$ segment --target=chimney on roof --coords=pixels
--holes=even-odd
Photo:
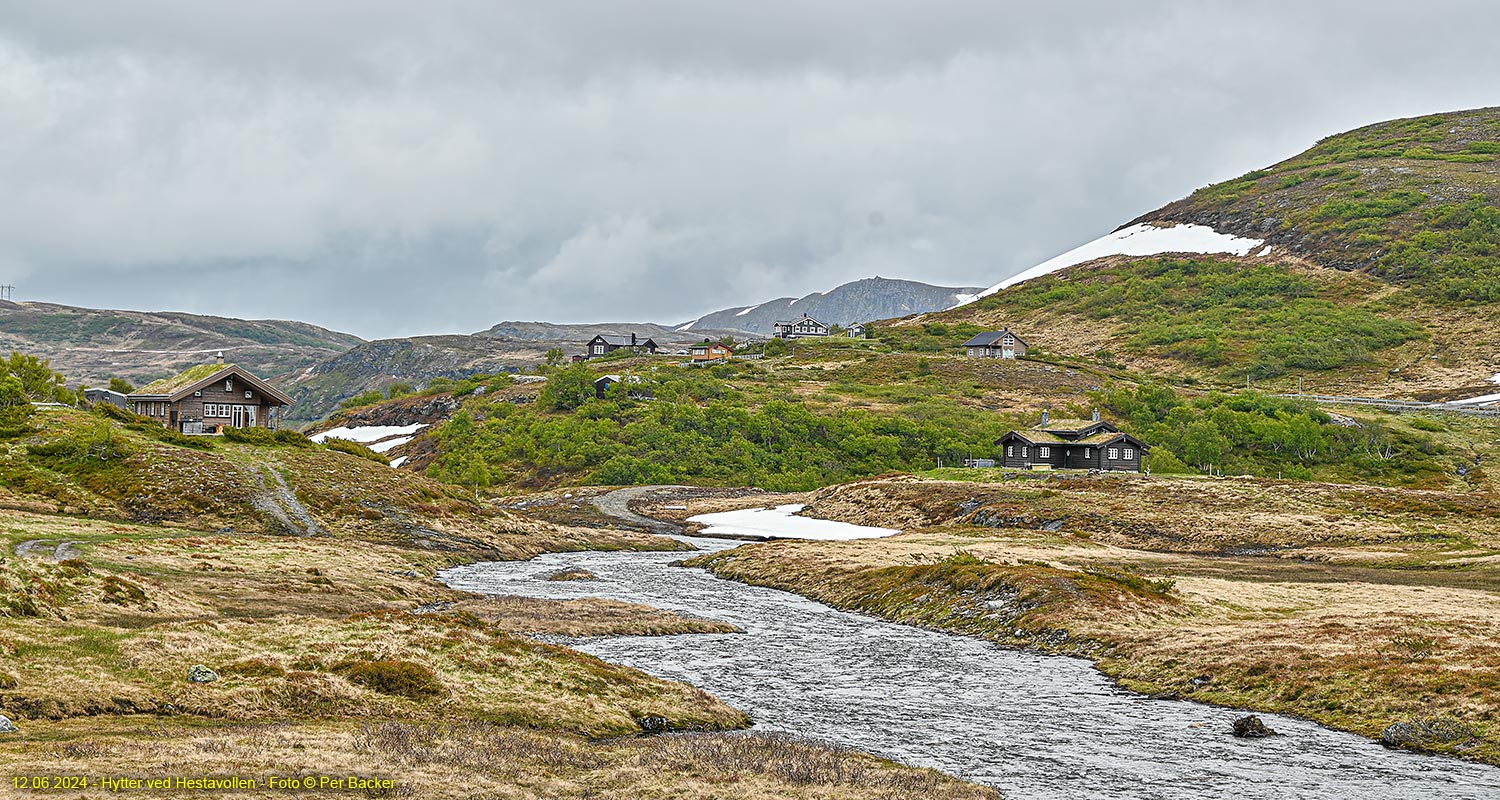
[[[1094,408],[1092,414],[1092,421],[1097,422],[1101,421],[1101,414],[1098,408]]]
[[[224,355],[222,351],[218,351],[215,356],[215,361],[220,364],[224,363]]]
[[[1045,409],[1042,413],[1042,427],[1046,427],[1050,422],[1050,409]]]

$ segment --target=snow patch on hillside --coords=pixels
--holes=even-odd
[[[342,439],[363,444],[368,444],[393,437],[408,436],[429,425],[419,423],[406,426],[371,426],[339,427],[318,433],[308,437],[314,442],[323,443],[332,438]]]
[[[1071,266],[1099,258],[1118,255],[1145,256],[1177,252],[1212,254],[1223,253],[1244,256],[1264,244],[1263,240],[1238,237],[1217,232],[1211,227],[1189,224],[1160,227],[1144,223],[1119,230],[1074,249],[1017,274],[956,305],[960,306],[1031,279],[1052,273]]]
[[[747,307],[741,311],[737,312],[736,316],[744,316],[754,311],[759,308],[765,304],[758,304],[758,305]]]
[[[408,456],[402,456],[390,461],[390,467],[394,469],[403,465],[408,460]]]
[[[673,329],[676,331],[685,331],[689,330],[696,324],[701,320],[696,319]]]
[[[402,436],[394,438],[380,441],[376,443],[369,445],[370,450],[377,453],[384,453],[397,447],[410,442],[415,437],[407,436]]]

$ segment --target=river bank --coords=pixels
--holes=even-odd
[[[688,561],[725,578],[790,591],[842,608],[901,622],[1049,652],[1087,657],[1120,685],[1141,693],[1293,715],[1402,746],[1500,764],[1500,641],[1493,623],[1500,613],[1491,507],[1470,498],[1412,492],[1393,507],[1387,490],[1367,494],[1354,487],[1305,486],[1293,497],[1273,482],[1140,480],[1055,481],[1027,486],[898,481],[859,483],[809,495],[809,514],[864,526],[898,519],[908,532],[894,537],[842,542],[783,542],[751,545]]]
[[[942,796],[993,798],[993,792],[842,748],[741,732],[751,722],[744,712],[697,688],[535,638],[586,634],[653,636],[732,631],[728,624],[638,603],[493,599],[447,588],[433,578],[440,570],[472,560],[465,554],[319,537],[236,535],[0,510],[0,618],[0,710],[19,730],[0,734],[0,769],[9,775],[157,777],[354,775],[391,779],[402,793],[433,798],[575,798],[675,793],[690,798],[828,798]],[[539,526],[534,540],[517,533],[516,551],[526,556],[550,549],[660,547],[662,557],[681,558],[683,543],[609,531]],[[260,785],[236,797],[302,797],[306,792]],[[69,796],[104,797],[110,792],[96,782]],[[57,561],[54,548],[20,544],[66,542],[69,557]],[[694,730],[692,736],[642,734]]]
[[[1252,800],[1281,800],[1286,797],[1363,798],[1386,795],[1428,800],[1480,800],[1500,793],[1500,770],[1455,759],[1438,759],[1388,749],[1356,735],[1331,730],[1304,720],[1267,714],[1261,718],[1282,735],[1258,740],[1236,738],[1230,728],[1246,712],[1188,702],[1160,702],[1121,689],[1082,659],[1057,657],[836,610],[800,595],[720,578],[701,569],[683,568],[670,553],[578,553],[541,556],[531,561],[482,563],[445,570],[442,578],[460,589],[552,599],[605,598],[705,616],[737,626],[744,633],[682,637],[591,637],[567,642],[598,657],[699,686],[752,715],[759,731],[793,731],[992,786],[1011,798],[1192,798],[1230,796]],[[595,580],[549,581],[559,570],[588,570]],[[739,542],[694,539],[702,548],[732,554]]]

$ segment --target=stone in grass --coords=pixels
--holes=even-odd
[[[5,734],[20,733],[20,729],[6,716],[0,714],[0,734]]]
[[[218,680],[219,676],[215,671],[202,664],[195,664],[189,668],[187,676],[188,681],[194,683],[210,683]]]
[[[1243,738],[1261,738],[1279,735],[1277,732],[1267,726],[1255,715],[1249,715],[1233,721],[1232,731],[1235,736]]]

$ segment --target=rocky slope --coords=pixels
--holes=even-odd
[[[421,388],[436,378],[461,378],[480,373],[496,373],[528,369],[545,360],[547,351],[558,347],[568,356],[583,354],[585,342],[599,334],[630,334],[655,340],[668,355],[710,336],[716,339],[726,334],[745,338],[745,331],[716,330],[681,332],[648,323],[558,324],[539,322],[502,322],[479,334],[417,337],[366,342],[304,369],[285,387],[296,401],[287,418],[299,424],[323,419],[335,411],[341,401],[371,390],[384,390],[394,383],[408,383]]]
[[[362,343],[360,338],[300,322],[273,320],[246,320],[181,313],[102,310],[34,302],[0,302],[0,351],[18,350],[47,359],[71,380],[101,386],[111,377],[120,376],[138,385],[181,372],[185,368],[212,360],[215,353],[222,350],[228,359],[270,379],[282,378]]]
[[[693,331],[717,328],[739,329],[762,335],[770,335],[775,320],[799,318],[804,313],[827,324],[849,325],[949,308],[981,290],[973,287],[941,287],[918,282],[873,277],[842,285],[826,293],[813,293],[800,298],[782,297],[752,306],[735,307],[707,314],[678,328]]]
[[[749,330],[740,326],[695,326],[694,330],[686,331],[651,323],[588,323],[566,324],[539,322],[504,321],[474,335],[514,343],[533,343],[544,350],[551,347],[562,347],[569,355],[583,353],[583,344],[597,335],[628,335],[633,332],[640,338],[651,338],[661,346],[671,349],[678,349],[701,341],[704,337],[717,338],[727,334],[743,338]]]

